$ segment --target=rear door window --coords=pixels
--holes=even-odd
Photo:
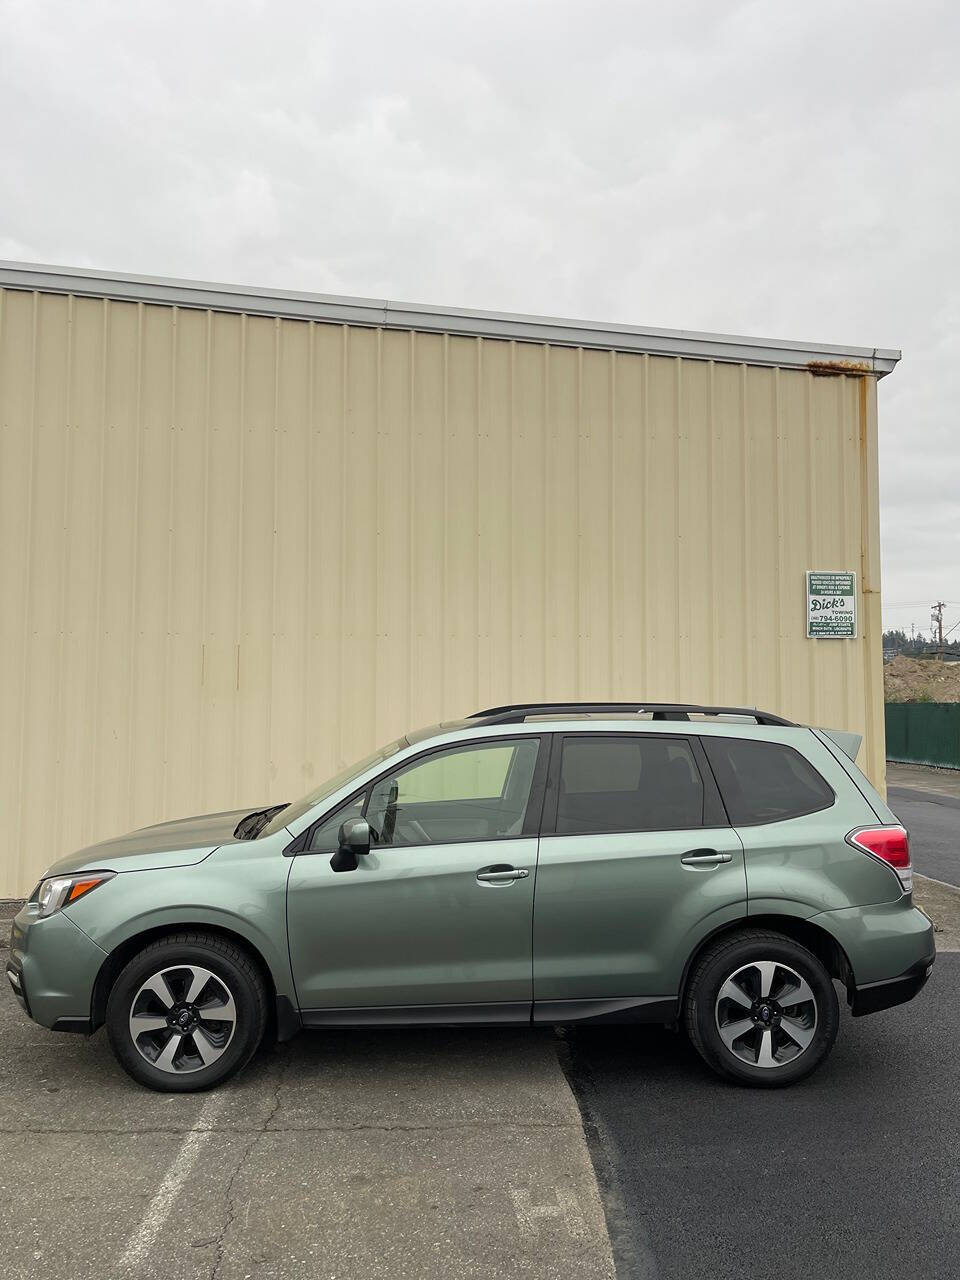
[[[836,795],[815,768],[794,748],[782,744],[749,739],[722,738],[703,735],[701,741],[715,775],[731,823],[735,826],[753,825],[784,820],[823,810],[833,805]]]
[[[556,834],[563,835],[683,829],[703,826],[704,784],[688,740],[663,736],[578,735],[563,738],[557,798]]]

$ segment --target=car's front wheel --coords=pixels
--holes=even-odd
[[[762,930],[746,930],[719,940],[698,959],[688,984],[684,1006],[684,1021],[691,1040],[705,1061],[719,1074],[748,1085],[774,1087],[792,1083],[811,1073],[829,1053],[837,1035],[840,1008],[831,978],[821,961],[808,949],[784,935]]]
[[[120,1064],[138,1082],[159,1091],[182,1092],[205,1090],[233,1075],[247,1063],[262,1039],[268,1013],[264,980],[248,955],[225,938],[210,934],[187,932],[153,941],[129,961],[116,980],[107,1002],[106,1025],[111,1045]]]

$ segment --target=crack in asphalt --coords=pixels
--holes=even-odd
[[[210,1280],[217,1280],[225,1259],[225,1238],[237,1217],[237,1209],[233,1195],[235,1185],[251,1156],[264,1134],[268,1132],[270,1123],[278,1113],[280,1106],[280,1095],[291,1061],[291,1054],[279,1048],[278,1055],[282,1055],[270,1108],[261,1127],[253,1132],[250,1140],[243,1151],[226,1188],[225,1195],[227,1210],[224,1221],[215,1239],[215,1261],[210,1274]]]
[[[272,1133],[429,1133],[441,1129],[579,1129],[580,1125],[570,1120],[440,1120],[433,1124],[302,1124],[272,1125],[255,1129],[232,1128],[228,1125],[215,1125],[202,1129],[200,1133],[241,1135],[252,1134],[256,1137]],[[47,1133],[59,1137],[95,1138],[102,1134],[112,1138],[137,1138],[158,1137],[182,1138],[195,1131],[190,1124],[186,1129],[0,1129],[0,1137],[16,1137],[29,1134],[33,1137],[43,1137]]]
[[[266,1134],[374,1132],[422,1132],[465,1129],[489,1130],[502,1129],[578,1129],[581,1125],[572,1121],[455,1121],[426,1124],[375,1124],[363,1123],[339,1125],[293,1125],[269,1126],[269,1120],[277,1112],[272,1105],[270,1117],[264,1126],[252,1129],[240,1127],[218,1126],[203,1127],[202,1132],[213,1135],[250,1136],[260,1137]],[[0,1128],[0,1136],[30,1135],[35,1136],[53,1135],[60,1136],[126,1136],[140,1138],[147,1136],[183,1136],[195,1131],[191,1125],[185,1128],[155,1128],[121,1129],[100,1127],[84,1129],[44,1128],[38,1127],[16,1128]]]

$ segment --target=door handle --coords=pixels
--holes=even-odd
[[[486,884],[507,884],[528,877],[529,873],[528,869],[518,869],[506,866],[484,868],[478,871],[476,875],[477,881]]]
[[[688,866],[713,866],[731,862],[733,856],[728,852],[723,852],[713,849],[704,848],[689,851],[681,856],[681,863]]]

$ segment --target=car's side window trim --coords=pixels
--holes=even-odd
[[[349,808],[363,795],[364,799],[362,813],[365,817],[373,789],[383,780],[401,769],[405,771],[434,755],[471,747],[509,745],[522,741],[538,741],[539,747],[521,832],[511,836],[477,837],[450,841],[455,844],[486,843],[525,839],[537,835],[543,806],[548,759],[552,734],[544,732],[474,738],[433,746],[388,767],[318,818],[283,850],[285,856],[309,855],[329,853],[329,850],[311,850],[309,847],[316,829],[330,820],[337,812]],[[405,843],[397,846],[384,845],[382,851],[418,848],[429,848],[427,844]]]
[[[696,831],[729,826],[716,784],[695,734],[638,732],[618,730],[614,732],[555,733],[552,746],[541,830],[541,834],[562,839],[623,834],[631,834],[632,830],[617,832],[606,831],[590,832],[558,832],[557,828],[560,773],[564,743],[568,740],[636,740],[679,741],[687,745],[702,781],[703,799],[702,820],[698,824],[676,827],[639,827],[635,829],[637,834],[655,833],[659,831]]]
[[[703,781],[704,789],[703,829],[714,829],[731,825],[721,793],[710,762],[702,744],[700,735],[689,735],[688,739]]]
[[[539,748],[525,814],[519,838],[528,838],[538,836],[540,832],[545,800],[548,771],[553,741],[556,735],[552,733],[543,733],[539,735]]]
[[[549,760],[540,828],[540,836],[555,834],[559,791],[559,774],[563,741],[566,735],[554,732],[551,737]]]

